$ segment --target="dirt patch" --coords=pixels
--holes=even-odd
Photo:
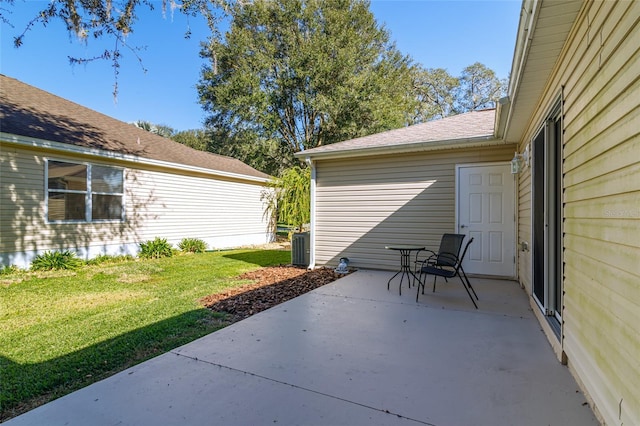
[[[228,314],[226,319],[231,323],[238,321],[334,281],[344,276],[335,273],[333,269],[323,268],[312,270],[290,266],[268,267],[240,275],[238,279],[255,281],[256,282],[232,289],[225,292],[204,297],[200,301],[204,306],[214,311]]]

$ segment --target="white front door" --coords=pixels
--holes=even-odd
[[[457,166],[457,221],[458,233],[466,234],[465,245],[469,238],[474,238],[462,266],[466,273],[510,277],[515,277],[515,226],[514,179],[510,171],[510,163],[501,164]]]

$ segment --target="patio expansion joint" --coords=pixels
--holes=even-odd
[[[412,302],[408,303],[402,300],[398,301],[383,300],[363,297],[357,297],[338,294],[328,293],[316,290],[314,292],[316,295],[341,299],[346,300],[356,300],[376,303],[401,305],[418,308],[419,309],[430,309],[440,311],[451,311],[463,313],[467,313],[477,315],[485,315],[490,316],[511,318],[515,319],[537,321],[530,308],[525,315],[485,311],[481,309],[477,310],[473,310],[457,309],[449,307],[444,307],[440,305],[431,304],[416,302],[417,303]]]
[[[338,298],[346,300],[358,300],[362,301],[379,303],[392,304],[396,304],[412,306],[412,304],[408,304],[402,301],[390,301],[370,298],[349,296],[338,294],[316,291],[315,294],[317,295],[335,298]]]
[[[176,352],[171,351],[172,354],[198,362],[200,362],[223,369],[247,375],[282,385],[291,387],[302,391],[311,393],[343,402],[396,417],[402,419],[423,425],[432,426],[437,426],[436,424],[430,423],[422,420],[416,419],[399,414],[386,409],[376,407],[323,392],[283,381],[262,375],[254,372],[243,370],[206,360]]]

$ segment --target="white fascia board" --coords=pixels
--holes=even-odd
[[[342,150],[318,152],[316,153],[303,151],[295,154],[295,156],[301,159],[333,159],[359,157],[383,154],[398,154],[416,152],[433,151],[455,149],[475,148],[502,145],[507,145],[504,141],[493,136],[483,136],[483,137],[459,139],[421,142],[400,145],[346,149]]]
[[[138,164],[165,168],[174,170],[187,171],[214,176],[265,183],[269,182],[271,179],[267,178],[263,178],[193,166],[159,160],[156,160],[117,152],[84,147],[17,135],[0,132],[0,140],[9,144],[30,148],[42,148],[63,153],[75,155],[83,155],[106,159],[123,161]]]
[[[523,0],[522,4],[520,20],[518,29],[507,95],[509,99],[507,110],[501,113],[506,116],[501,120],[504,120],[502,136],[505,140],[514,139],[519,139],[520,135],[512,136],[510,134],[511,124],[514,112],[518,99],[519,91],[534,35],[535,29],[540,12],[542,0]]]
[[[506,127],[507,115],[509,111],[510,105],[510,98],[507,96],[500,99],[497,105],[495,118],[494,123],[494,137],[498,139],[503,139]]]

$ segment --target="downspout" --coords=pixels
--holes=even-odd
[[[311,171],[310,194],[310,259],[308,269],[315,269],[315,247],[316,214],[315,216],[316,208],[316,170],[315,163],[310,157],[306,157],[305,160],[306,164],[310,167]]]
[[[506,97],[500,98],[497,104],[496,113],[494,124],[494,137],[497,139],[503,139],[505,134],[507,115],[509,110],[510,104],[510,99],[507,95]]]

